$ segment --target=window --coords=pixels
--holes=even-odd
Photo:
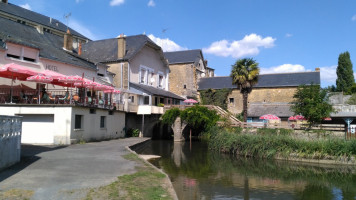
[[[96,114],[96,110],[92,108],[90,108],[89,113],[92,114]]]
[[[15,55],[11,54],[7,54],[7,57],[18,59],[20,59],[20,56]]]
[[[230,105],[231,104],[235,103],[234,102],[234,98],[229,98]]]
[[[82,129],[82,123],[83,115],[75,115],[75,125],[74,129]]]
[[[144,105],[149,105],[149,96],[144,96]]]
[[[162,88],[163,88],[164,81],[163,76],[164,75],[159,75],[159,87]]]
[[[134,96],[130,96],[129,99],[130,99],[133,104],[134,102]]]
[[[164,98],[160,98],[160,103],[164,104]]]
[[[142,68],[140,72],[140,83],[145,84],[146,82],[146,74],[147,70]]]
[[[184,89],[186,89],[186,85],[184,85]]]
[[[32,58],[24,57],[23,56],[23,60],[30,62],[36,62],[36,60]]]
[[[100,128],[105,128],[106,126],[106,116],[101,116],[100,119]]]

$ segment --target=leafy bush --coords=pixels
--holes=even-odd
[[[126,134],[126,137],[138,137],[140,132],[140,130],[139,129],[135,129],[132,128],[128,129],[128,130]]]
[[[216,123],[219,119],[219,117],[214,110],[210,110],[206,107],[197,105],[194,106],[186,109],[182,111],[180,117],[181,115],[182,120],[186,122],[189,126],[190,125],[194,132],[203,132],[208,130],[215,125],[216,125]]]
[[[164,104],[162,103],[160,103],[156,106],[160,107],[164,107]]]
[[[225,110],[227,110],[227,98],[230,93],[231,93],[232,89],[220,89],[216,90],[212,89],[207,89],[209,90],[204,90],[200,91],[201,103],[204,105],[215,105],[220,107],[224,109]]]
[[[175,121],[178,116],[180,116],[181,112],[178,108],[173,108],[171,109],[166,111],[165,113],[162,117],[162,122],[165,124],[172,125]]]

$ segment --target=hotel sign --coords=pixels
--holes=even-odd
[[[57,72],[59,71],[57,66],[47,64],[45,68],[45,69]]]

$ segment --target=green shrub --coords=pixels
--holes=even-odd
[[[130,128],[126,133],[126,137],[138,137],[139,135],[140,131],[141,130],[137,129]]]
[[[178,108],[173,108],[171,109],[166,111],[164,115],[162,116],[162,120],[163,124],[165,124],[172,125],[175,121],[178,116],[180,116],[181,112]]]
[[[156,106],[160,107],[164,107],[164,104],[162,103],[160,103]]]
[[[259,128],[261,129],[257,129],[257,133],[260,134],[266,134],[271,135],[269,134],[276,135],[278,131],[278,129],[263,128]]]

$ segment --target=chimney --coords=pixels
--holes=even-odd
[[[320,68],[315,68],[316,73],[317,72],[320,72]]]
[[[8,1],[9,0],[1,0],[2,3],[6,3],[7,5]]]
[[[117,37],[118,41],[118,59],[120,59],[124,58],[124,57],[126,53],[126,36],[123,34],[121,34]]]
[[[73,47],[73,38],[69,30],[70,29],[67,29],[67,33],[64,34],[64,44],[63,48],[68,51],[72,51]]]
[[[78,53],[78,55],[81,55],[82,53],[82,44],[83,43],[79,42]]]

